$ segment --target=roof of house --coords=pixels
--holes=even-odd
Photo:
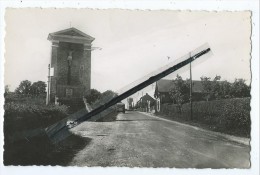
[[[156,100],[147,93],[139,99],[138,102],[139,103],[140,103],[142,99],[143,102],[146,102],[148,100],[152,102]]]
[[[152,97],[147,93],[142,97],[139,99],[150,100],[154,100],[154,98]]]
[[[160,80],[156,82],[157,90],[160,92],[169,92],[170,90],[171,88],[172,90],[173,85],[173,81],[171,80],[164,79],[160,79]]]
[[[164,79],[160,79],[160,80],[156,82],[156,84],[158,92],[168,92],[172,89],[174,85],[173,80]],[[197,80],[193,80],[192,83],[193,84],[192,88],[193,92],[202,92],[203,90],[203,86],[201,81]]]

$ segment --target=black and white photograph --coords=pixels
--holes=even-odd
[[[6,8],[4,13],[5,29],[4,41],[3,110],[3,166],[29,166],[94,167],[160,168],[195,169],[250,169],[252,165],[251,144],[252,118],[259,117],[252,115],[252,81],[255,77],[252,73],[252,12],[248,10],[234,11],[164,10],[146,10],[71,8]]]

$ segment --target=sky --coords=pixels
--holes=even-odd
[[[103,50],[93,50],[92,53],[91,87],[103,92],[109,89],[117,91],[138,79],[174,61],[205,43],[208,43],[212,51],[213,55],[202,62],[195,63],[192,70],[194,80],[199,80],[201,76],[205,76],[213,78],[217,75],[220,75],[222,80],[226,80],[232,82],[237,78],[241,78],[245,79],[247,84],[251,82],[250,63],[250,58],[251,47],[250,43],[251,27],[251,15],[249,11],[239,12],[227,12],[169,11],[114,10],[68,9],[47,9],[35,8],[33,9],[7,9],[5,16],[6,29],[5,44],[5,85],[9,85],[11,90],[14,90],[22,80],[29,80],[33,82],[41,80],[47,82],[48,65],[50,60],[51,44],[47,39],[48,34],[61,30],[74,27],[95,38],[93,42],[93,47],[99,47]],[[185,79],[189,77],[189,73],[187,69],[183,69],[179,74]],[[153,86],[149,86],[143,93],[149,92],[152,96]],[[175,78],[176,73],[165,78],[170,79]]]

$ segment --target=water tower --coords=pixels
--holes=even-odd
[[[75,28],[67,29],[52,33],[48,34],[48,40],[52,42],[51,54],[50,67],[51,76],[49,76],[48,88],[47,99],[47,103],[53,103],[58,101],[59,103],[72,105],[72,103],[83,102],[83,96],[87,94],[91,87],[91,46],[94,38],[86,34]]]

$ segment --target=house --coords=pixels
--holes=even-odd
[[[172,99],[170,97],[170,93],[169,93],[170,91],[173,87],[173,81],[171,80],[164,79],[160,79],[160,80],[156,82],[154,97],[157,99],[159,99],[161,103],[172,103]]]
[[[127,108],[128,110],[132,110],[133,108],[133,99],[134,98],[131,97],[127,98]]]
[[[174,80],[162,79],[160,79],[160,80],[156,82],[156,84],[154,96],[157,99],[159,99],[161,104],[168,103],[173,103],[173,101],[170,96],[170,92],[171,90],[174,86]],[[192,97],[193,101],[197,101],[206,100],[202,98],[205,97],[206,94],[203,91],[203,86],[202,81],[197,80],[193,80],[192,83]]]
[[[147,93],[139,99],[136,104],[136,107],[139,108],[144,108],[148,110],[146,111],[149,111],[154,108],[156,102],[154,98],[152,97]]]

